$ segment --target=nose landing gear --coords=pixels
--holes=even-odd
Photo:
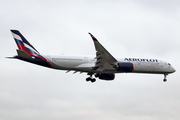
[[[169,74],[164,74],[164,78],[163,81],[166,82],[167,80],[166,76]]]

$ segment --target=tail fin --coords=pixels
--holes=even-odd
[[[31,45],[21,33],[17,30],[11,30],[12,34],[17,45],[19,49],[20,50],[24,51],[29,55],[35,55],[35,54],[39,55],[40,53]]]
[[[17,45],[19,49],[17,49],[17,54],[19,55],[12,57],[6,57],[9,58],[15,58],[25,61],[39,65],[41,65],[47,67],[52,67],[50,63],[41,55],[40,54],[34,47],[30,44],[18,30],[11,30],[12,34]]]

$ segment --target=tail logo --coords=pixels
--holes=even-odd
[[[12,34],[17,45],[19,49],[25,52],[33,58],[34,60],[33,62],[41,61],[41,60],[45,62],[46,63],[41,62],[43,63],[37,63],[39,64],[43,64],[41,65],[51,67],[51,64],[42,56],[40,54],[26,39],[25,38],[18,30],[11,30]]]
[[[19,31],[15,30],[11,30],[12,34],[19,49],[24,51],[30,55],[39,55],[39,52],[29,43]]]

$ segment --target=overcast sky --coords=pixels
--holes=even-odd
[[[105,1],[97,0],[48,0],[3,0],[0,5],[0,13],[1,17],[0,22],[0,39],[1,37],[0,52],[0,120],[121,120],[180,120],[180,79],[179,75],[180,65],[180,0],[103,0]],[[17,47],[10,32],[10,29],[18,29],[36,49],[42,54],[59,55],[63,53],[71,54],[90,55],[95,55],[95,49],[92,41],[87,32],[91,32],[113,56],[124,57],[153,58],[157,58],[171,63],[176,70],[176,73],[172,74],[167,77],[168,81],[164,84],[163,80],[164,75],[136,74],[116,74],[115,81],[106,81],[98,80],[94,83],[84,81],[87,76],[85,73],[81,74],[65,73],[65,71],[55,70],[16,60],[7,59],[4,57],[16,55],[16,51]]]

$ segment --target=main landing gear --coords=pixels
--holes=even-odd
[[[167,80],[166,76],[169,74],[164,74],[164,78],[163,81],[166,82]]]
[[[97,79],[93,78],[92,77],[93,74],[91,73],[89,73],[87,74],[91,76],[87,78],[86,79],[87,83],[89,81],[93,82],[92,83],[96,81],[96,80]]]
[[[86,79],[87,83],[89,81],[93,82],[92,83],[96,81],[96,79],[94,78],[89,77],[87,78]]]

